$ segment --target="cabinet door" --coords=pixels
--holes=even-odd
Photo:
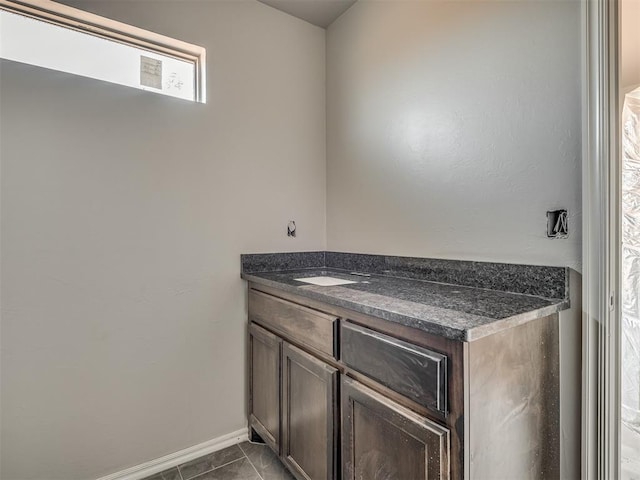
[[[337,425],[338,417],[337,392],[337,370],[303,351],[285,342],[283,346],[283,416],[282,420],[283,426],[282,459],[299,480],[332,480],[337,478]]]
[[[347,377],[343,377],[341,392],[342,404],[342,424],[343,480],[432,480],[449,478],[449,431],[444,427],[405,408],[357,382]]]
[[[249,329],[249,403],[248,407],[249,419],[249,426],[254,429],[271,448],[279,453],[280,441],[280,385],[281,351],[282,339],[255,324],[250,324]]]

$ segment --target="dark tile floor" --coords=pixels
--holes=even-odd
[[[294,478],[285,468],[274,453],[266,445],[244,442],[199,458],[147,478],[144,480],[294,480]]]

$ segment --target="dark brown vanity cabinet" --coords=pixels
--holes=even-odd
[[[449,478],[449,430],[426,418],[417,414],[354,380],[344,376],[342,383],[341,395],[342,401],[342,422],[343,480],[357,480],[364,479],[375,480],[397,479],[430,480]]]
[[[249,344],[250,366],[249,425],[279,456],[298,480],[410,480],[559,479],[559,346],[557,314],[539,318],[465,343],[265,286],[249,284]]]

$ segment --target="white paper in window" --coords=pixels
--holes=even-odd
[[[160,89],[162,89],[162,61],[160,60],[140,55],[140,85]]]

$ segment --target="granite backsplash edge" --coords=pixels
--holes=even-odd
[[[241,273],[258,273],[326,268],[421,280],[530,295],[553,299],[569,299],[569,267],[561,267],[440,259],[321,251],[311,252],[301,252],[241,254]]]

